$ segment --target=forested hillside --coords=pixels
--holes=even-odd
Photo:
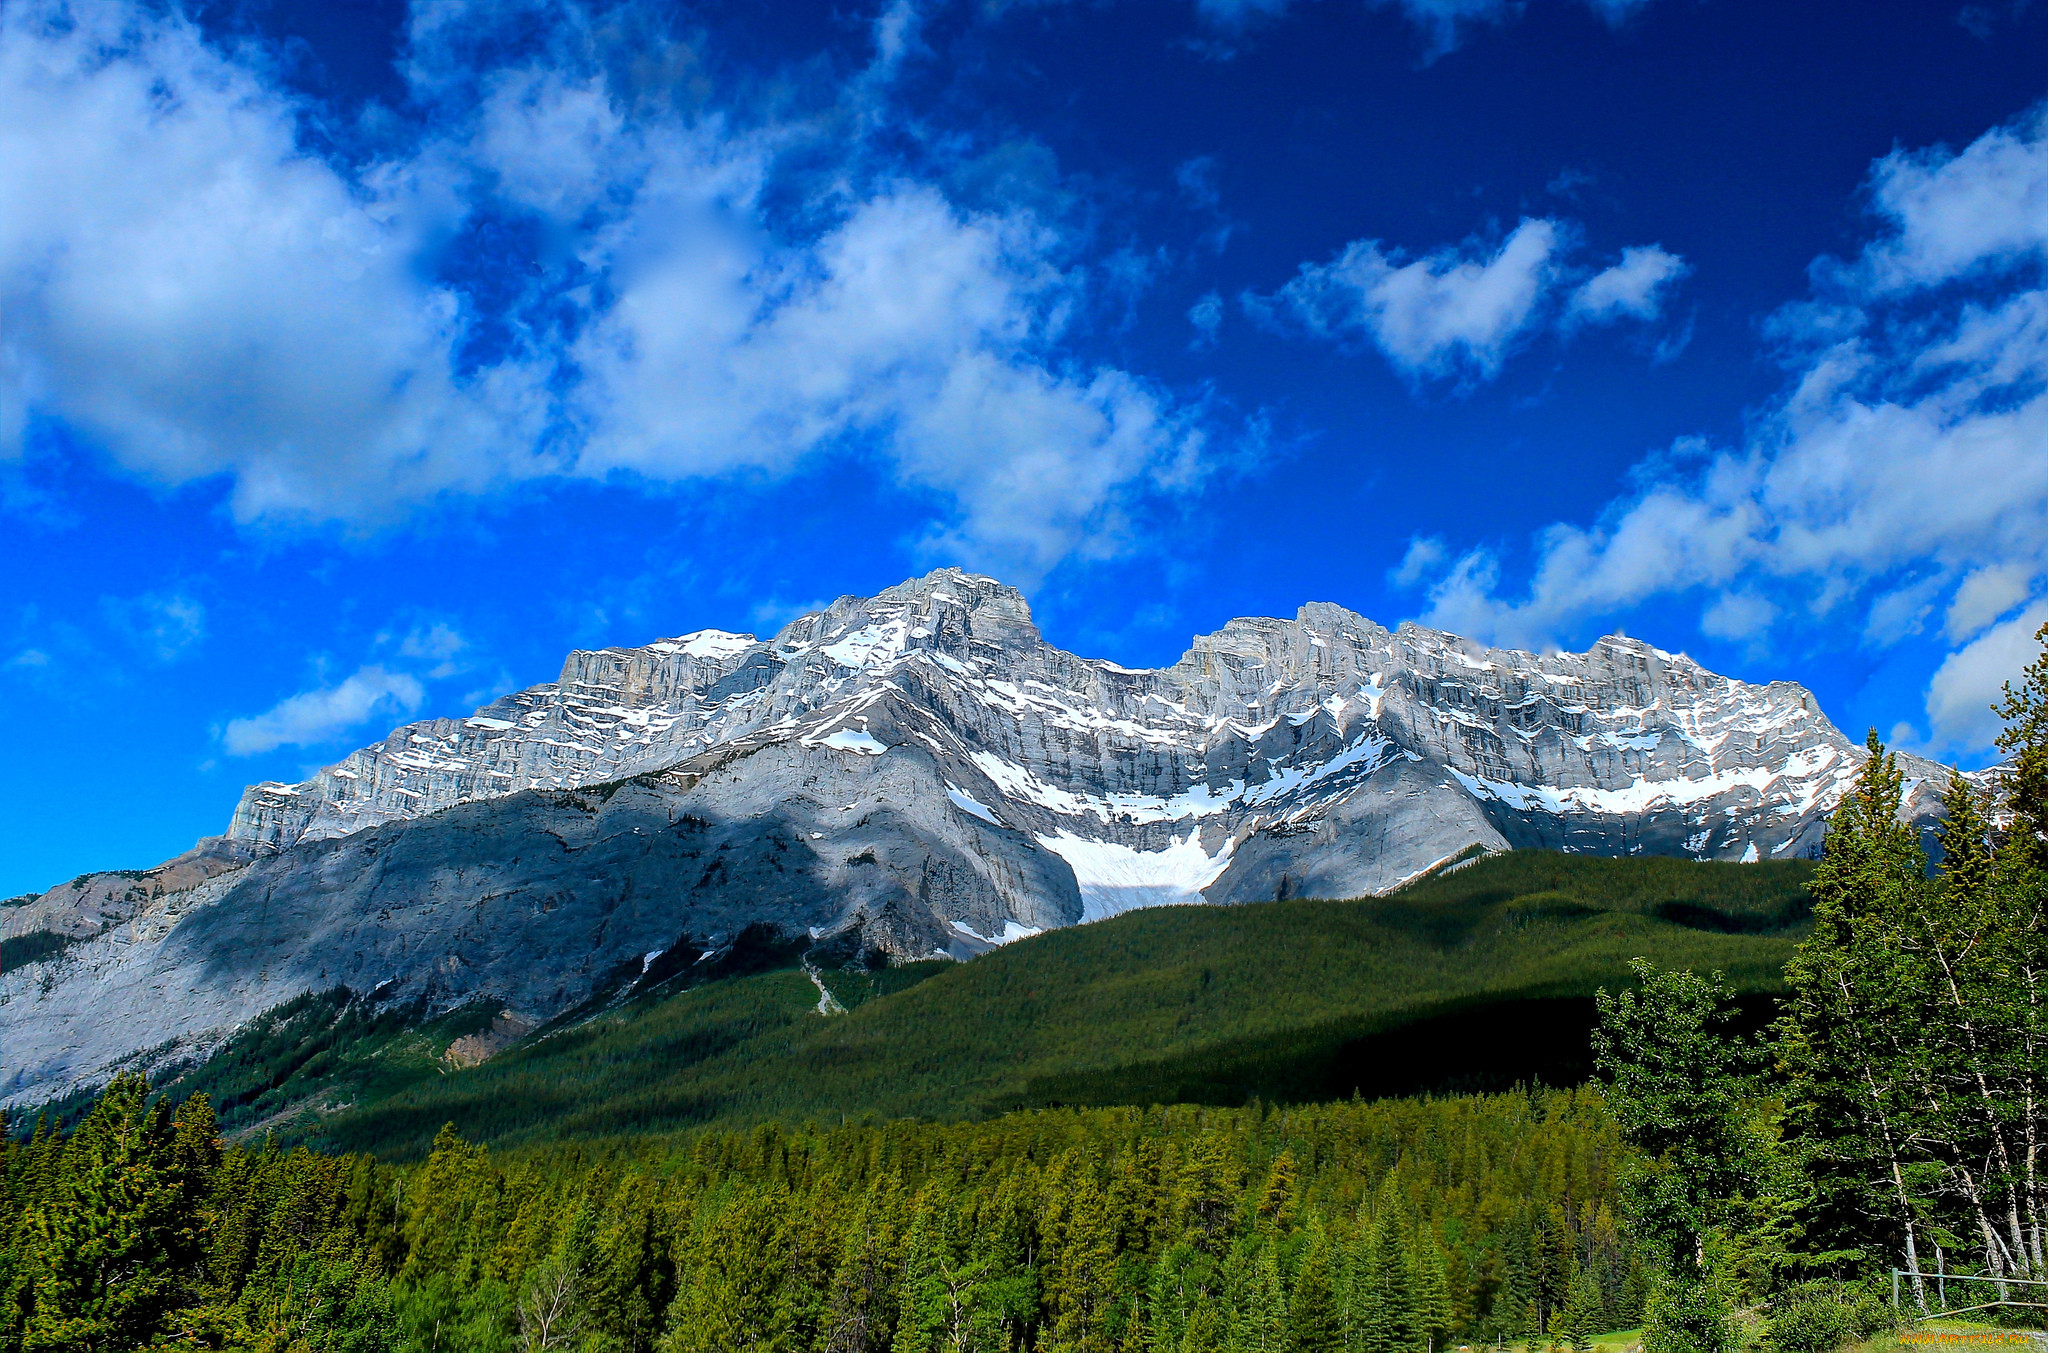
[[[307,998],[259,1023],[210,1062],[172,1083],[170,1093],[210,1092],[231,1131],[256,1126],[325,1147],[417,1158],[445,1121],[473,1139],[511,1143],[777,1119],[835,1121],[844,1115],[979,1115],[1060,1104],[1308,1102],[1423,1092],[1495,1091],[1529,1080],[1573,1086],[1591,1074],[1592,993],[1629,980],[1628,960],[1646,954],[1663,966],[1723,969],[1742,991],[1771,992],[1805,922],[1807,862],[1740,865],[1517,852],[1479,859],[1388,898],[1156,909],[1034,937],[968,963],[929,962],[872,974],[804,968],[798,947],[753,934],[714,960],[677,966],[610,1007],[582,1012],[480,1065],[458,1070],[443,1050],[490,1024],[496,1007],[474,1007],[421,1023],[400,1010],[374,1011],[343,993]]]

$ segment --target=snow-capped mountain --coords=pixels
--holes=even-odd
[[[52,933],[75,941],[60,954],[0,976],[0,1098],[34,1098],[126,1062],[204,1051],[249,1017],[304,991],[340,985],[445,1004],[488,994],[529,1020],[552,1018],[681,944],[712,948],[760,922],[846,952],[967,956],[1013,937],[1150,905],[1382,893],[1472,848],[1535,847],[1750,861],[1811,853],[1862,756],[1799,685],[1736,683],[1637,640],[1610,636],[1580,655],[1497,650],[1412,624],[1390,631],[1336,605],[1309,603],[1292,619],[1239,619],[1202,638],[1171,668],[1138,672],[1045,644],[1020,593],[992,579],[949,569],[800,618],[769,640],[717,631],[570,655],[558,681],[504,697],[467,718],[412,723],[300,783],[249,788],[226,834],[147,874],[95,875],[0,911],[0,934]]]

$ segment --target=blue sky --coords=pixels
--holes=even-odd
[[[1974,766],[1989,756],[1988,702],[2048,615],[2048,8],[2037,3],[1767,4],[1757,0],[897,0],[824,4],[55,4],[4,2],[0,21],[0,678],[14,750],[0,801],[0,895],[164,858],[223,826],[245,782],[296,778],[410,717],[455,713],[555,674],[565,650],[714,627],[767,632],[811,604],[957,563],[1016,581],[1055,643],[1134,666],[1172,662],[1191,634],[1316,598],[1512,645],[1577,648],[1618,627],[1738,677],[1806,682],[1838,723]]]

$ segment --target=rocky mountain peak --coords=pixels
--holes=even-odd
[[[410,723],[295,785],[252,785],[220,844],[140,885],[110,876],[10,909],[71,942],[61,955],[0,976],[0,1098],[97,1074],[146,1048],[204,1048],[246,1018],[304,991],[340,985],[445,1004],[486,996],[524,1020],[544,1022],[675,945],[714,948],[763,923],[843,954],[968,956],[1017,936],[1147,906],[1379,894],[1469,851],[1526,847],[1748,861],[1811,854],[1863,756],[1798,684],[1735,682],[1637,639],[1609,635],[1579,654],[1508,651],[1410,623],[1391,630],[1331,602],[1227,622],[1166,668],[1138,671],[1047,645],[1021,593],[992,578],[944,568],[866,598],[848,597],[788,623],[770,640],[716,629],[568,655],[557,680],[508,695],[467,716]],[[1922,813],[1938,793],[1940,769],[1905,757]]]

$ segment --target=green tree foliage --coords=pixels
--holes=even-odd
[[[2025,670],[2016,686],[2008,682],[1996,710],[2005,725],[1997,741],[1997,747],[2011,757],[2011,775],[2007,787],[2007,806],[2014,819],[2013,841],[2037,871],[2048,871],[2048,625],[2044,625],[2034,637],[2043,650]]]
[[[1769,1303],[1776,1346],[1815,1353],[1869,1326],[1870,1299],[1839,1280],[1882,1281],[1886,1267],[1972,1274],[1969,1302],[2039,1297],[2009,1281],[2047,1279],[2048,1181],[2042,1170],[2048,1118],[2048,1030],[2043,975],[2048,972],[2048,649],[2004,692],[2002,749],[2013,755],[1990,800],[1965,776],[1949,773],[1938,863],[1932,870],[1913,826],[1901,820],[1905,773],[1872,731],[1865,764],[1831,820],[1824,859],[1812,874],[1813,928],[1785,970],[1787,994],[1769,1046],[1774,1076],[1752,1074],[1752,1050],[1730,1033],[1729,994],[1718,981],[1638,966],[1639,990],[1600,997],[1599,1056],[1622,1132],[1644,1154],[1623,1183],[1624,1205],[1658,1280],[1648,1297],[1647,1353],[1716,1353],[1731,1341],[1724,1305],[1731,1291]],[[1928,1309],[1927,1283],[1913,1279],[1911,1302]]]
[[[203,1098],[172,1111],[133,1079],[117,1082],[75,1132],[3,1145],[0,1353],[42,1348],[128,1350],[152,1344],[301,1353],[535,1353],[539,1350],[786,1350],[790,1353],[1009,1353],[1026,1348],[1136,1353],[1428,1353],[1490,1330],[1593,1321],[1582,1276],[1611,1240],[1616,1164],[1627,1152],[1599,1094],[1581,1091],[1290,1108],[1040,1110],[969,1123],[892,1122],[695,1134],[604,1148],[571,1142],[502,1156],[443,1131],[427,1158],[401,1171],[363,1158],[220,1144]],[[1500,1315],[1501,1292],[1535,1312]]]
[[[1752,1088],[1754,1049],[1732,1033],[1733,995],[1719,978],[1684,972],[1661,973],[1642,961],[1635,966],[1640,988],[1600,996],[1601,1024],[1595,1035],[1596,1059],[1613,1086],[1613,1101],[1623,1136],[1642,1153],[1623,1178],[1623,1201],[1657,1276],[1644,1345],[1654,1353],[1723,1353],[1731,1339],[1720,1275],[1710,1260],[1710,1238],[1727,1227],[1755,1183],[1763,1146],[1743,1110]]]
[[[1777,1054],[1787,1076],[1788,1132],[1812,1186],[1810,1235],[1825,1252],[1876,1267],[1884,1257],[1909,1270],[1956,1264],[1998,1277],[2033,1277],[2044,1273],[2042,1231],[2048,1220],[2048,1181],[2041,1178],[2044,1092],[2048,1092],[2048,1039],[2044,1039],[2042,976],[2048,961],[2048,878],[2027,775],[2048,753],[2042,690],[2048,687],[2048,657],[2006,701],[2008,743],[2017,753],[2001,817],[2011,825],[2003,844],[1973,786],[1953,774],[1946,790],[1940,865],[1931,878],[1911,829],[1897,820],[1902,774],[1873,733],[1870,759],[1830,829],[1827,859],[1815,873],[1815,931],[1786,971],[1791,993],[1778,1033]]]
[[[1920,1051],[1914,1047],[1915,965],[1898,943],[1925,888],[1926,862],[1912,828],[1898,821],[1903,775],[1872,731],[1866,765],[1831,821],[1824,860],[1813,881],[1815,931],[1786,969],[1791,995],[1779,1027],[1777,1051],[1789,1085],[1788,1127],[1814,1178],[1816,1237],[1855,1259],[1863,1259],[1858,1242],[1874,1238],[1911,1268],[1919,1267],[1921,1216],[1914,1200],[1922,1188],[1911,1145],[1916,1134]]]
[[[363,1160],[264,1149],[222,1149],[210,1104],[202,1094],[176,1107],[150,1098],[141,1078],[125,1075],[112,1082],[74,1132],[62,1137],[41,1126],[27,1145],[6,1144],[0,1211],[0,1350],[130,1350],[157,1342],[331,1353],[379,1353],[398,1344],[398,1320],[387,1279],[398,1240],[390,1194],[394,1175]]]
[[[1724,1221],[1732,1201],[1747,1192],[1755,1171],[1756,1143],[1740,1111],[1751,1086],[1752,1049],[1732,1034],[1732,994],[1720,979],[1687,972],[1661,973],[1639,960],[1635,968],[1641,987],[1599,997],[1602,1022],[1595,1035],[1596,1060],[1613,1086],[1613,1104],[1623,1136],[1644,1153],[1624,1181],[1625,1196],[1641,1239],[1658,1247],[1658,1263],[1673,1273],[1705,1272],[1707,1237]]]

